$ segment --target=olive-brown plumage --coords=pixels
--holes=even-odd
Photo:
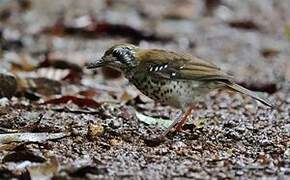
[[[186,114],[182,117],[178,117],[172,124],[164,134],[166,134],[177,122],[179,130],[184,122],[185,123],[188,116],[193,108],[194,103],[198,100],[201,100],[209,92],[215,89],[222,88],[233,90],[250,96],[255,99],[268,106],[272,106],[266,99],[259,96],[255,93],[234,83],[234,82],[230,76],[223,72],[215,65],[202,59],[185,54],[156,49],[142,49],[130,44],[120,44],[114,46],[107,50],[101,60],[90,64],[86,67],[91,68],[96,68],[102,66],[109,66],[121,70],[129,80],[131,82],[144,94],[156,101],[176,107],[181,109]]]

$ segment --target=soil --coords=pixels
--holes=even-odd
[[[269,0],[257,1],[202,0],[162,1],[145,0],[135,1],[85,0],[79,1],[29,0],[0,1],[0,82],[0,105],[0,179],[18,178],[23,179],[71,179],[75,178],[96,179],[170,179],[174,178],[211,179],[290,179],[290,98],[289,94],[290,66],[290,1],[280,0],[273,1]],[[213,91],[198,104],[191,119],[183,128],[181,132],[172,132],[162,141],[155,140],[165,129],[162,125],[148,124],[137,118],[136,111],[154,118],[172,119],[180,110],[167,106],[161,105],[144,96],[117,71],[107,68],[90,71],[85,68],[85,64],[101,57],[106,49],[112,45],[121,42],[133,43],[143,48],[159,48],[188,53],[211,61],[233,76],[236,82],[252,90],[259,91],[273,103],[275,107],[271,109],[243,95],[225,91]],[[7,138],[12,133],[18,137]]]

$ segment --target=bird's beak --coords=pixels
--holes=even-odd
[[[87,69],[93,69],[101,67],[107,65],[107,62],[102,59],[96,61],[95,62],[87,63],[86,66]]]

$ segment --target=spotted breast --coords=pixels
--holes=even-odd
[[[158,102],[179,108],[183,108],[194,103],[194,102],[198,100],[211,90],[208,83],[205,83],[200,81],[176,80],[171,80],[159,78],[152,75],[149,75],[143,72],[144,73],[136,73],[128,78],[131,82],[145,95]]]

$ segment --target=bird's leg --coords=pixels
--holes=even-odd
[[[178,115],[176,116],[174,120],[170,125],[165,131],[162,135],[163,137],[167,135],[170,131],[178,122],[178,120],[179,122],[182,117],[183,113],[183,111],[180,111]]]
[[[161,137],[165,137],[176,124],[177,124],[176,129],[175,127],[176,131],[180,131],[183,125],[188,119],[188,117],[191,113],[194,108],[194,106],[190,106],[186,112],[184,113],[186,114],[182,113],[185,111],[182,111],[180,113],[171,124],[165,131],[162,135]]]
[[[181,131],[182,126],[185,124],[188,119],[188,116],[192,114],[191,113],[194,108],[194,106],[190,106],[186,112],[183,116],[181,120],[180,119],[180,123],[179,121],[178,123],[175,129],[177,130],[175,131]]]

